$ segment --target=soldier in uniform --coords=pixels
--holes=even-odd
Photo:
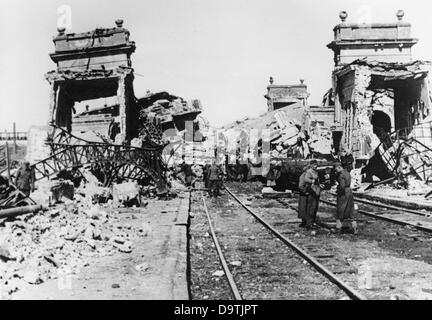
[[[186,162],[184,156],[183,157],[183,162],[181,165],[181,171],[184,173],[185,177],[185,182],[186,186],[190,187],[194,187],[194,177],[196,176],[194,172],[193,173],[192,165],[187,163]]]
[[[223,184],[224,178],[226,174],[226,172],[225,167],[223,163],[222,163],[218,165],[219,171],[219,178],[217,182],[217,189],[216,187],[217,192],[216,196],[221,196],[221,191],[223,188]]]
[[[351,226],[354,234],[357,234],[357,225],[355,220],[353,220],[354,210],[354,199],[353,194],[351,188],[351,177],[349,172],[344,168],[340,162],[339,162],[334,165],[337,176],[338,185],[337,188],[337,200],[336,223],[336,230],[341,231],[344,224],[342,223],[351,221]]]
[[[30,168],[30,164],[27,160],[26,161],[22,163],[22,165],[17,172],[15,180],[15,184],[18,189],[24,194],[28,197],[30,194],[30,192],[33,192],[35,187],[35,178],[34,171]]]
[[[299,200],[298,217],[302,220],[301,227],[305,227],[309,229],[314,228],[314,221],[315,223],[319,204],[319,199],[321,190],[319,180],[317,169],[317,160],[312,160],[309,166],[306,167],[303,173],[300,177],[299,183],[299,187],[300,195]]]
[[[344,168],[349,172],[351,172],[353,169],[354,158],[353,158],[352,154],[345,149],[343,149],[341,150],[340,161],[341,163],[343,168]]]
[[[274,186],[275,188],[277,184],[276,182],[280,177],[281,173],[280,172],[280,166],[276,163],[272,163],[274,164],[271,164],[269,172],[268,172],[266,177],[267,181],[267,187],[272,187],[274,190]]]
[[[0,175],[0,200],[7,198],[8,195],[11,189],[11,188],[9,185],[9,180],[6,178]]]
[[[208,172],[209,188],[209,194],[211,198],[213,196],[216,197],[219,195],[219,190],[220,182],[219,182],[221,175],[220,167],[216,165],[215,161],[214,160],[212,164],[210,167]]]
[[[208,181],[209,174],[209,170],[211,166],[208,160],[207,159],[206,163],[203,168],[203,179],[206,190],[207,189],[209,188],[209,179]]]

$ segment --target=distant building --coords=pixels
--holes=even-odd
[[[307,101],[309,94],[307,91],[307,85],[303,83],[302,79],[300,84],[292,85],[274,85],[272,77],[270,84],[267,88],[267,93],[264,97],[267,99],[268,111],[272,111],[292,105],[296,104],[300,102],[303,106],[307,106]]]

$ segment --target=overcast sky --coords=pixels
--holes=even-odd
[[[147,90],[156,91],[164,90],[187,99],[196,98],[201,100],[205,110],[204,115],[216,127],[246,116],[256,116],[266,111],[266,101],[264,97],[269,76],[273,76],[276,84],[295,84],[303,77],[311,92],[310,104],[319,104],[323,95],[331,86],[330,77],[333,66],[332,52],[326,46],[332,39],[334,26],[339,23],[338,13],[342,10],[348,11],[349,16],[346,22],[392,22],[397,20],[395,14],[398,9],[405,9],[405,20],[413,23],[413,35],[421,40],[413,49],[415,59],[432,60],[432,25],[430,1],[422,0],[355,0],[303,1],[275,0],[134,0],[109,1],[103,0],[44,1],[0,0],[0,131],[11,130],[13,121],[17,123],[18,130],[27,130],[31,124],[43,124],[47,123],[49,88],[43,75],[56,67],[47,54],[54,50],[52,38],[56,33],[57,23],[63,16],[58,14],[59,6],[68,5],[71,9],[71,29],[67,32],[82,32],[92,30],[96,27],[114,27],[116,18],[124,18],[124,27],[129,29],[137,48],[132,57],[133,66],[137,75],[133,84],[137,98],[144,95]]]

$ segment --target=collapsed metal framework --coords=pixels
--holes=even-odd
[[[0,146],[0,174],[8,169],[8,155],[7,144],[3,144],[5,145]]]
[[[89,165],[93,171],[97,171],[102,173],[104,186],[108,186],[118,179],[122,180],[129,179],[136,180],[139,182],[152,181],[156,183],[166,182],[165,173],[165,165],[161,159],[162,150],[164,146],[160,146],[147,148],[139,148],[126,145],[117,145],[106,142],[90,142],[72,135],[60,127],[53,125],[54,130],[47,143],[51,148],[51,156],[31,165],[35,172],[36,181],[41,179],[48,178],[64,170],[69,170],[73,169],[77,170],[85,165]]]
[[[413,127],[405,128],[396,131],[388,135],[385,142],[384,140],[378,147],[378,151],[389,173],[396,177],[403,177],[411,173],[414,171],[418,178],[426,182],[432,177],[432,148],[429,146],[432,141],[432,121],[420,124]],[[408,158],[408,164],[413,170],[404,170],[401,168],[401,164],[407,161]]]

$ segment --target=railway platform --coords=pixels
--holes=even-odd
[[[407,196],[407,190],[383,189],[378,188],[374,188],[366,191],[355,191],[354,194],[355,198],[359,198],[382,203],[388,205],[397,206],[409,209],[416,210],[421,210],[432,211],[432,199],[427,199],[422,195],[415,195]]]

